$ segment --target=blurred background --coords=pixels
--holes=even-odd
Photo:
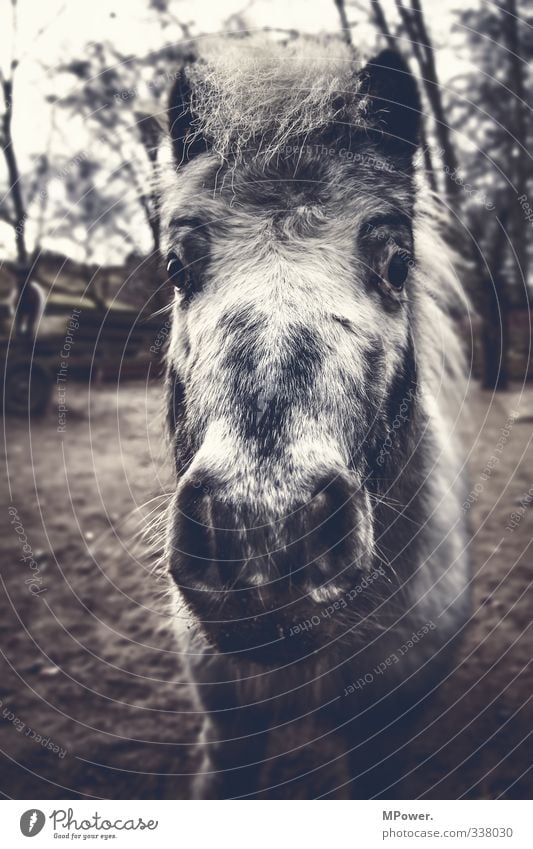
[[[202,38],[221,32],[236,40],[260,29],[270,38],[287,42],[296,38],[345,40],[366,58],[388,45],[403,51],[418,78],[425,108],[418,169],[449,215],[446,236],[457,252],[462,279],[474,307],[468,323],[461,326],[470,364],[469,398],[461,424],[469,456],[471,490],[464,507],[471,521],[476,610],[450,686],[439,693],[423,731],[406,752],[405,781],[391,791],[391,797],[523,797],[531,794],[531,615],[531,431],[533,404],[530,377],[533,212],[532,119],[533,8],[520,0],[469,2],[414,0],[271,0],[198,0],[69,0],[0,0],[0,340],[4,405],[5,525],[0,542],[1,571],[0,792],[10,797],[187,797],[197,762],[196,737],[199,726],[175,645],[165,583],[156,568],[162,553],[161,516],[172,490],[172,469],[164,434],[162,359],[169,330],[167,286],[159,255],[158,151],[169,89],[185,57],[202,51]],[[277,754],[290,748],[290,728],[275,744],[268,779],[284,797],[322,795],[343,784],[342,763],[330,738],[293,755],[293,773],[276,775]]]

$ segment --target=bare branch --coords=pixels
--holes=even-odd
[[[13,105],[13,79],[4,79],[2,83],[2,91],[5,109],[1,119],[2,133],[2,150],[7,167],[9,184],[8,193],[12,201],[15,217],[14,230],[18,262],[25,265],[27,259],[27,251],[25,237],[25,225],[27,216],[21,186],[21,178],[17,159],[14,147],[11,128]]]
[[[451,139],[450,128],[445,116],[441,91],[434,58],[434,50],[425,23],[421,6],[419,0],[411,0],[412,10],[405,9],[401,0],[396,0],[396,4],[412,46],[415,57],[419,65],[422,81],[426,95],[431,107],[435,121],[435,130],[439,144],[443,152],[443,162],[450,172],[455,172],[459,166],[454,146]],[[446,191],[450,199],[457,203],[461,190],[459,184],[453,180],[446,180]]]
[[[351,31],[346,12],[345,0],[334,0],[335,5],[339,15],[343,37],[346,43],[349,47],[353,47],[353,43],[351,33]]]
[[[394,49],[396,45],[395,42],[396,40],[393,36],[388,25],[384,12],[379,0],[373,0],[372,4],[372,14],[374,22],[378,30],[384,37],[389,48]]]

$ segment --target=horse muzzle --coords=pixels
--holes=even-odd
[[[230,498],[225,488],[210,477],[196,475],[181,484],[177,492],[170,548],[170,570],[174,581],[210,639],[223,652],[242,653],[260,660],[285,655],[289,657],[315,648],[315,635],[295,640],[291,639],[298,624],[317,615],[317,606],[324,607],[340,596],[354,581],[354,576],[370,568],[372,556],[372,517],[368,493],[347,475],[337,474],[317,479],[309,491],[310,496],[273,518],[267,504],[248,499],[245,504]]]

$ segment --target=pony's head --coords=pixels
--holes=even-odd
[[[210,638],[221,650],[272,659],[277,648],[289,654],[299,641],[286,639],[290,630],[336,600],[381,562],[386,521],[393,522],[401,505],[397,501],[387,519],[378,513],[383,494],[403,476],[397,460],[406,457],[421,425],[417,399],[417,303],[423,282],[417,259],[414,165],[420,110],[416,84],[402,58],[388,50],[359,70],[347,49],[329,47],[329,59],[322,59],[307,44],[284,47],[240,40],[191,65],[181,73],[170,99],[170,132],[173,163],[163,192],[166,262],[176,290],[172,334],[168,355],[169,418],[175,449],[177,488],[172,508],[169,553],[173,577]]]

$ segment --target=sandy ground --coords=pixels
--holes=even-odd
[[[152,571],[156,559],[138,534],[158,514],[171,490],[170,461],[160,437],[163,427],[161,386],[132,383],[119,388],[69,385],[66,433],[57,433],[57,414],[52,407],[46,419],[32,424],[11,418],[5,422],[4,448],[9,484],[2,507],[1,564],[0,791],[10,798],[187,798],[198,759],[195,743],[200,722],[191,705],[179,653],[173,639],[166,586]],[[471,505],[475,611],[462,644],[458,667],[437,693],[405,754],[405,777],[395,796],[442,798],[525,798],[533,793],[531,728],[533,723],[531,659],[533,655],[531,561],[533,510],[526,497],[533,480],[531,434],[533,391],[529,388],[519,407],[524,417],[505,429],[510,415],[519,403],[520,388],[494,398],[473,387],[468,410],[471,487],[477,487]],[[274,754],[289,746],[289,731],[275,743],[266,778],[272,784],[285,782],[275,794],[287,797],[314,797],[347,778],[332,741],[301,752],[283,772]],[[484,480],[483,471],[492,455],[499,459]],[[336,779],[321,764],[334,760]],[[515,530],[505,530],[514,511]],[[314,770],[308,779],[297,777]]]

